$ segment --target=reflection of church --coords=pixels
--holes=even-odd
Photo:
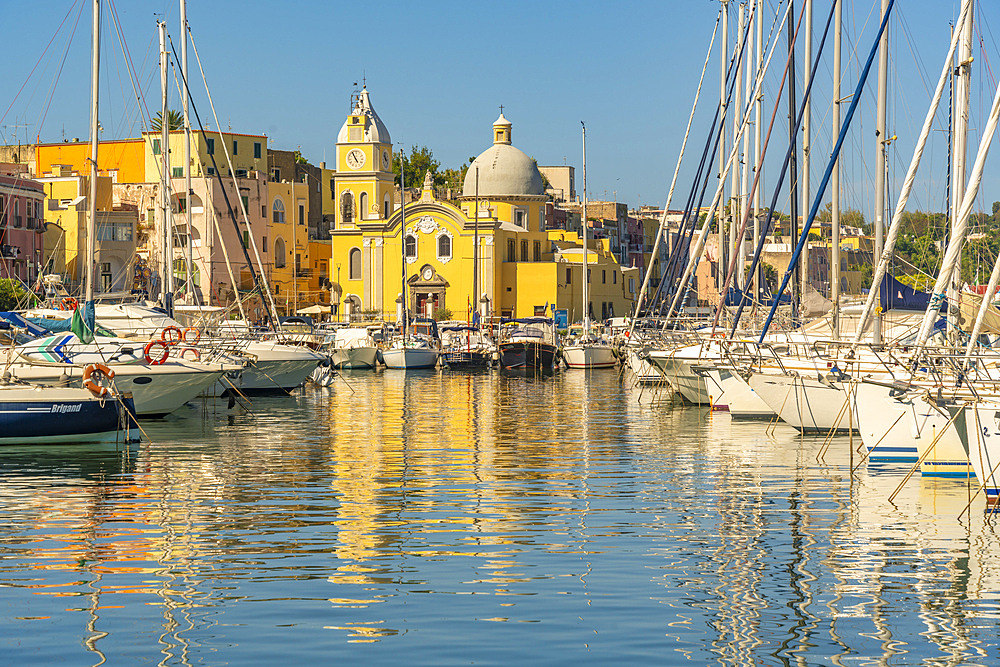
[[[437,199],[427,173],[420,199],[405,206],[405,228],[401,236],[401,211],[395,198],[392,168],[392,143],[386,128],[372,107],[367,89],[362,91],[338,136],[333,195],[337,200],[336,222],[332,235],[331,277],[344,314],[376,311],[391,319],[398,310],[405,261],[407,305],[411,311],[428,315],[447,308],[455,319],[466,319],[476,307],[485,315],[524,316],[551,314],[555,308],[566,309],[571,322],[582,318],[582,251],[578,234],[559,230],[546,231],[544,183],[534,160],[511,144],[511,123],[501,114],[493,125],[493,144],[470,165],[461,195],[454,203]],[[588,255],[592,317],[629,314],[639,271],[627,269],[623,272],[604,241],[591,241]],[[478,295],[473,295],[475,254],[478,254]],[[476,210],[478,179],[478,217]]]

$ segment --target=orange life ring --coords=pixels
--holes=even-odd
[[[63,298],[61,302],[62,310],[76,310],[79,304],[77,299],[73,297],[67,297]]]
[[[179,358],[184,359],[187,352],[194,352],[194,361],[200,361],[200,349],[193,347],[186,347],[180,349]]]
[[[161,365],[166,361],[169,355],[170,345],[162,340],[151,340],[146,345],[144,349],[144,357],[147,364],[154,365]],[[163,348],[162,356],[155,360],[152,357],[150,353],[153,347],[158,345]]]
[[[160,341],[168,345],[176,345],[182,341],[183,334],[180,328],[176,326],[168,326],[163,329],[160,337]],[[176,338],[172,335],[174,331],[176,334]],[[168,332],[171,332],[171,336],[168,337]]]
[[[84,388],[88,389],[91,393],[100,398],[106,397],[111,393],[109,388],[100,384],[99,380],[103,377],[109,380],[113,379],[115,375],[114,371],[110,369],[106,365],[99,363],[87,365],[83,371],[82,383]],[[99,376],[95,381],[94,375]]]
[[[182,335],[182,339],[184,343],[191,345],[196,345],[200,340],[201,336],[201,332],[198,328],[188,327],[183,330]],[[197,335],[193,341],[188,340],[188,332],[193,332]]]

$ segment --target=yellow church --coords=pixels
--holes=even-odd
[[[570,322],[582,320],[583,249],[577,233],[546,229],[544,182],[534,160],[512,144],[512,124],[501,114],[492,126],[492,145],[475,159],[468,169],[461,196],[453,202],[437,199],[428,173],[419,200],[401,205],[396,196],[392,170],[392,144],[389,133],[372,106],[367,89],[363,89],[338,136],[332,197],[336,202],[330,267],[333,301],[342,317],[370,316],[391,319],[399,315],[404,297],[410,313],[466,320],[478,311],[483,317],[527,317],[565,310]],[[587,252],[591,318],[599,319],[630,314],[638,289],[639,269],[622,269],[604,239],[590,240]]]

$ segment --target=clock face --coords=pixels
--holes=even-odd
[[[383,169],[388,170],[390,166],[390,161],[389,154],[387,150],[383,150],[382,155],[382,161]]]
[[[365,164],[366,158],[365,153],[361,150],[356,148],[349,151],[346,157],[347,166],[353,169],[359,169]]]
[[[422,276],[425,281],[428,281],[432,279],[434,275],[434,270],[430,267],[425,267],[422,273]]]

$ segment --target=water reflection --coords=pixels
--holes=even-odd
[[[3,472],[0,581],[11,601],[0,639],[15,659],[123,662],[155,636],[162,664],[313,662],[319,659],[397,659],[404,645],[411,662],[621,661],[743,664],[988,664],[997,651],[997,538],[977,509],[964,524],[955,520],[969,499],[963,481],[913,478],[892,505],[887,499],[907,470],[865,468],[850,478],[850,439],[837,439],[819,462],[823,441],[762,423],[734,423],[725,415],[638,399],[642,388],[624,387],[614,372],[567,372],[535,376],[421,371],[346,374],[333,386],[255,402],[252,414],[233,414],[224,404],[204,403],[148,428],[151,440],[132,452],[11,450],[0,455]]]

